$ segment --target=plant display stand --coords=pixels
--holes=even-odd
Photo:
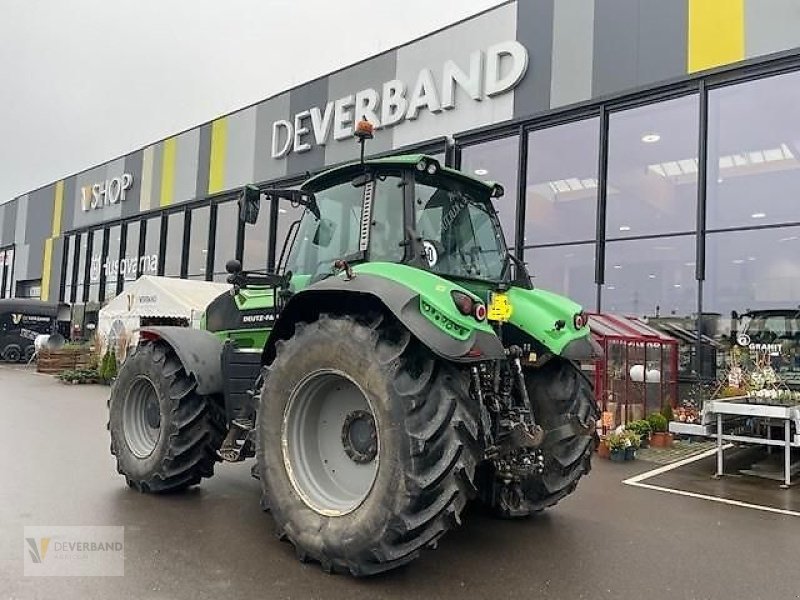
[[[724,473],[724,442],[730,442],[783,448],[783,474],[781,487],[786,488],[792,485],[793,466],[791,460],[791,448],[800,447],[800,404],[788,405],[768,404],[759,398],[745,396],[724,399],[710,400],[704,403],[701,424],[690,424],[675,422],[670,422],[670,432],[677,434],[698,435],[715,438],[717,448],[717,458],[716,477],[721,477]],[[742,471],[747,474],[774,479],[774,471],[759,469]],[[772,439],[771,428],[777,424],[782,425],[783,435],[780,439]]]

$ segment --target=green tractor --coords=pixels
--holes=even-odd
[[[143,327],[139,345],[122,366],[109,399],[111,450],[128,485],[142,492],[161,493],[184,489],[212,475],[216,462],[256,458],[253,474],[260,480],[263,508],[272,512],[279,537],[292,542],[300,559],[318,561],[325,570],[367,576],[408,563],[458,524],[466,503],[475,498],[501,517],[524,517],[543,510],[570,494],[590,468],[598,411],[590,383],[576,363],[600,352],[590,339],[585,312],[571,300],[532,287],[524,265],[507,250],[492,200],[503,195],[503,187],[471,178],[421,154],[366,160],[327,171],[288,191],[247,186],[240,197],[240,214],[245,223],[255,224],[261,199],[303,207],[302,215],[290,228],[274,271],[243,271],[238,260],[227,263],[232,290],[210,303],[201,328]]]

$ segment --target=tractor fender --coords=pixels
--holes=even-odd
[[[367,274],[359,274],[351,279],[332,277],[310,285],[292,296],[280,314],[262,355],[262,363],[267,364],[275,357],[275,345],[279,339],[285,339],[291,336],[296,322],[315,320],[322,313],[335,313],[349,310],[355,313],[379,303],[395,316],[416,338],[436,354],[447,360],[460,363],[469,363],[505,359],[505,350],[496,334],[474,328],[465,339],[458,339],[446,333],[431,323],[420,311],[420,294],[406,286],[386,278]]]
[[[175,352],[187,373],[195,378],[197,385],[196,390],[198,394],[207,395],[223,392],[223,380],[221,362],[223,343],[215,336],[205,331],[191,328],[174,326],[148,326],[140,329],[140,341],[150,341],[159,340],[169,345]]]

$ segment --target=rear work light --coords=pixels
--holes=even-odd
[[[460,313],[466,316],[472,316],[479,321],[483,321],[486,317],[486,308],[484,304],[475,300],[470,295],[453,289],[451,292],[451,296]]]
[[[582,313],[575,314],[573,319],[573,323],[576,330],[579,330],[588,325],[588,315],[584,312],[580,312]]]

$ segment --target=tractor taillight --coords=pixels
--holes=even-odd
[[[482,303],[476,303],[475,306],[473,315],[476,320],[481,321],[485,320],[487,312],[486,306]]]
[[[588,324],[588,316],[584,311],[575,315],[574,314],[573,323],[576,330],[580,330]]]
[[[475,302],[468,294],[455,290],[451,291],[451,296],[456,306],[461,314],[468,316],[473,314],[473,311]]]

